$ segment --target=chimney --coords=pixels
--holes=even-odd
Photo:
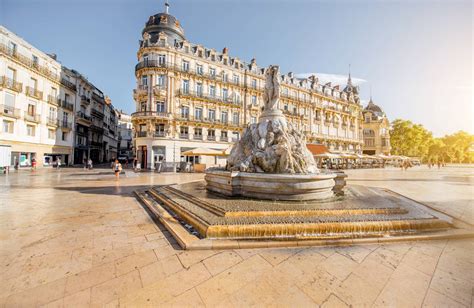
[[[228,48],[226,47],[224,47],[222,53],[224,54],[228,54]]]
[[[47,54],[49,57],[55,60],[57,60],[57,55],[54,53],[50,53],[52,54]]]

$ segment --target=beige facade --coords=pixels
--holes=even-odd
[[[18,163],[20,167],[30,166],[33,160],[36,160],[38,166],[47,166],[55,163],[59,157],[62,164],[68,164],[72,162],[72,152],[73,136],[72,132],[73,106],[64,102],[65,91],[61,84],[61,64],[56,61],[54,56],[48,55],[40,51],[7,29],[0,26],[0,121],[1,125],[0,136],[0,144],[12,145],[12,165]]]
[[[227,47],[221,52],[188,42],[179,23],[172,15],[162,13],[150,17],[143,32],[143,37],[137,54],[138,62],[135,69],[137,84],[134,94],[136,105],[136,112],[132,114],[132,121],[134,126],[137,155],[143,166],[153,167],[155,162],[165,158],[167,162],[177,162],[184,159],[181,152],[198,147],[224,150],[230,147],[240,136],[247,124],[256,122],[261,111],[264,82],[264,69],[258,66],[255,59],[248,63],[230,55]],[[290,122],[306,133],[308,143],[324,144],[334,151],[360,152],[362,144],[361,113],[357,87],[353,86],[350,77],[344,89],[329,84],[320,84],[316,75],[305,79],[297,78],[291,73],[282,76],[282,89],[280,106]],[[213,157],[205,159],[208,165],[225,164],[225,159]]]
[[[389,131],[390,127],[390,123],[385,114],[381,109],[381,108],[373,103],[372,99],[370,99],[369,103],[362,113],[363,115],[363,124],[362,122],[364,144],[363,145],[363,154],[374,155],[379,154],[390,155],[391,148]]]

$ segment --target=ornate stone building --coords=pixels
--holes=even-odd
[[[372,97],[367,105],[362,112],[363,116],[363,122],[362,126],[363,130],[363,138],[364,142],[363,147],[363,153],[370,155],[380,154],[389,155],[391,151],[389,130],[390,128],[390,123],[382,109],[372,101]]]
[[[135,68],[137,84],[134,94],[136,105],[136,112],[132,114],[132,122],[134,127],[137,156],[143,167],[153,168],[155,162],[165,159],[169,162],[177,162],[183,159],[180,152],[199,147],[224,150],[239,138],[246,124],[256,122],[261,110],[264,81],[264,68],[259,67],[254,58],[248,63],[230,55],[229,51],[226,47],[221,52],[187,41],[180,23],[175,17],[167,13],[167,6],[166,12],[150,16],[142,32],[142,37],[137,55],[138,63]],[[296,78],[291,72],[282,76],[282,90],[279,108],[284,111],[288,119],[307,135],[307,143],[320,143],[335,151],[360,152],[362,144],[361,127],[361,108],[358,87],[354,86],[349,75],[347,84],[343,89],[330,83],[322,84],[315,75],[305,79]],[[212,157],[203,163],[211,164],[224,164],[226,160]],[[186,159],[197,160],[196,156]]]

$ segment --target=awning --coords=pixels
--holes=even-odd
[[[341,158],[341,156],[336,154],[330,153],[324,153],[320,154],[312,155],[316,158],[327,158],[332,159]]]
[[[224,156],[223,151],[216,150],[207,148],[199,147],[194,149],[186,151],[181,153],[181,155],[188,156]]]

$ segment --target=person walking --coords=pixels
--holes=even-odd
[[[112,168],[114,171],[116,179],[117,180],[119,179],[120,173],[122,170],[122,166],[120,162],[116,159],[114,163],[113,164]]]
[[[61,165],[61,160],[58,156],[57,161],[57,167],[56,165],[57,170],[59,170]]]
[[[32,168],[32,171],[35,171],[37,166],[37,163],[35,158],[32,159],[32,165],[31,163]]]
[[[91,159],[89,157],[88,162],[88,169],[91,170],[93,169],[93,163]]]

